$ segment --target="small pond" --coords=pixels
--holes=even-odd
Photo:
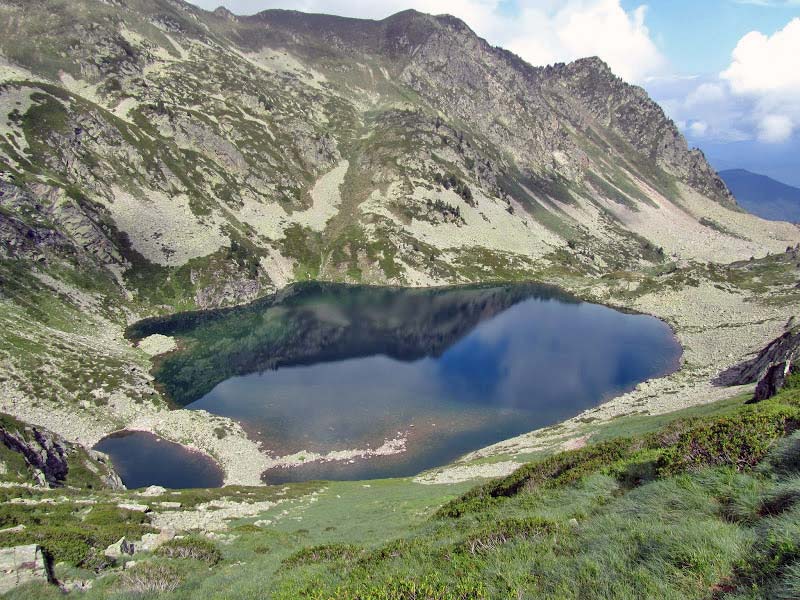
[[[93,448],[109,455],[125,486],[129,489],[158,485],[168,488],[205,488],[222,486],[223,473],[216,463],[204,454],[190,450],[179,444],[166,441],[148,432],[134,431],[121,431],[103,439]]]
[[[177,337],[180,349],[161,358],[153,371],[159,385],[176,405],[235,418],[275,456],[295,455],[297,465],[269,470],[263,478],[272,483],[314,479],[359,479],[411,475],[452,460],[466,452],[571,417],[633,387],[641,381],[669,373],[678,367],[681,349],[668,326],[657,319],[579,301],[553,287],[529,284],[410,289],[311,283],[297,285],[244,307],[187,313],[139,322],[127,331],[133,340],[157,333]],[[126,463],[140,460],[131,448]],[[313,460],[335,452],[337,460]]]

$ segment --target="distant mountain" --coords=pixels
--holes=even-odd
[[[763,175],[758,174],[742,169],[732,169],[719,172],[719,174],[736,198],[739,204],[749,212],[766,219],[796,222],[800,222],[800,188],[790,186]]]

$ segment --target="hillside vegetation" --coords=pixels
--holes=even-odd
[[[56,570],[61,577],[97,577],[82,597],[253,598],[429,599],[436,600],[492,598],[796,598],[800,588],[800,387],[794,378],[780,395],[757,404],[746,404],[747,395],[662,418],[626,418],[602,427],[597,441],[580,449],[543,456],[506,477],[477,486],[426,486],[407,480],[313,484],[283,488],[296,505],[278,510],[232,521],[229,530],[209,537],[179,537],[121,571],[110,564],[98,566],[92,550],[76,552],[70,534],[86,543],[87,526],[66,527],[57,538],[41,540],[63,562]],[[146,516],[123,526],[104,507],[117,495],[70,518],[112,529],[95,534],[101,546],[123,528],[148,527]],[[186,511],[215,495],[251,493],[275,497],[276,489],[175,493]],[[43,585],[18,589],[9,598],[59,597],[59,591]],[[31,510],[7,507],[3,523],[14,524],[33,518]],[[97,567],[99,577],[85,570]]]
[[[800,394],[794,387],[761,404],[745,405],[741,391],[715,385],[716,377],[790,329],[800,310],[800,228],[786,222],[767,222],[743,211],[699,150],[689,148],[675,125],[642,89],[623,82],[597,57],[538,68],[480,38],[458,19],[406,11],[377,22],[276,10],[242,18],[222,9],[210,13],[181,0],[0,0],[0,412],[0,425],[31,444],[40,432],[44,454],[0,446],[0,548],[38,543],[53,557],[63,587],[87,598],[349,598],[362,600],[516,598],[796,598],[800,593],[798,433]],[[479,450],[422,478],[261,486],[263,471],[281,462],[229,418],[174,408],[154,383],[153,368],[178,364],[162,357],[181,341],[169,336],[139,336],[149,317],[179,323],[191,311],[265,302],[305,280],[413,287],[447,286],[472,282],[546,281],[584,300],[655,315],[670,324],[684,350],[681,368],[560,424]],[[105,459],[87,451],[106,435],[124,429],[150,432],[205,453],[221,465],[225,488],[201,490],[121,490]],[[9,593],[13,599],[62,597],[56,587],[36,584]],[[183,390],[201,393],[215,382],[190,375]],[[421,320],[418,329],[445,341],[458,331],[437,331]],[[130,556],[120,552],[121,537],[137,541],[139,551]],[[273,341],[290,340],[294,334],[276,320]],[[476,487],[477,476],[500,472],[511,474]],[[57,470],[44,469],[35,457],[57,457]],[[222,358],[214,349],[194,348],[196,354]]]
[[[660,413],[722,397],[709,380],[780,334],[789,316],[800,312],[797,250],[800,231],[789,223],[765,222],[742,211],[700,151],[690,149],[674,124],[643,90],[621,80],[597,57],[538,68],[478,37],[459,19],[405,11],[378,22],[276,10],[248,17],[205,11],[181,0],[0,1],[0,410],[90,448],[110,432],[132,427],[197,447],[220,463],[227,483],[254,485],[273,460],[233,421],[172,408],[151,378],[154,358],[174,343],[135,345],[124,337],[125,328],[142,318],[241,304],[306,280],[420,286],[496,281],[539,281],[561,286],[579,298],[653,314],[669,322],[685,349],[685,367],[640,396],[609,409],[611,416],[642,409]]]

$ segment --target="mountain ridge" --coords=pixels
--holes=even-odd
[[[150,431],[173,441],[190,443],[219,460],[228,483],[258,484],[258,474],[274,461],[231,420],[170,408],[150,374],[156,356],[172,347],[170,338],[134,345],[124,338],[124,328],[141,318],[242,304],[305,280],[421,287],[488,281],[546,281],[583,299],[653,314],[668,321],[685,346],[688,369],[603,407],[606,417],[644,406],[657,412],[721,397],[706,385],[714,374],[778,334],[787,317],[775,306],[795,302],[794,252],[800,232],[793,224],[766,222],[738,209],[699,152],[690,152],[678,130],[642,90],[623,83],[596,57],[537,69],[490,45],[456,20],[408,13],[377,23],[282,12],[234,20],[175,0],[33,2],[0,1],[0,296],[0,359],[9,375],[0,384],[0,409],[88,447],[121,426]],[[215,427],[229,431],[223,442],[214,435]]]
[[[729,187],[734,189],[742,207],[752,213],[769,220],[800,222],[800,189],[781,182],[764,175],[754,173],[745,169],[729,169],[720,172],[720,177],[724,179]]]

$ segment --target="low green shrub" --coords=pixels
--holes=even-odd
[[[235,526],[231,530],[239,533],[258,533],[263,532],[263,529],[254,524],[250,523],[246,523]]]
[[[482,600],[490,597],[483,582],[476,577],[466,574],[458,581],[451,581],[438,574],[430,574],[421,576],[411,576],[393,575],[381,578],[363,580],[352,584],[341,585],[333,591],[316,588],[304,591],[300,597],[312,600]],[[294,600],[298,597],[294,589],[283,595],[277,596],[282,600]]]
[[[434,575],[428,575],[418,579],[396,577],[390,577],[376,585],[367,584],[359,587],[352,591],[344,589],[338,590],[335,598],[343,600],[437,600],[480,600],[488,597],[483,582],[467,580],[457,582],[445,581]]]
[[[548,457],[541,461],[523,466],[507,477],[476,487],[458,498],[444,505],[436,514],[439,518],[456,518],[468,513],[487,509],[496,499],[509,497],[538,488],[555,487],[575,482],[589,474],[606,467],[615,462],[629,457],[632,452],[641,448],[641,444],[627,438],[618,438],[576,450],[564,452]]]
[[[134,511],[123,509],[113,505],[101,505],[93,507],[83,520],[86,525],[98,526],[100,527],[117,526],[122,523],[129,524],[142,524],[149,523],[149,518],[146,513],[138,511]]]
[[[118,580],[119,587],[126,591],[138,594],[171,592],[178,588],[182,582],[182,578],[174,566],[167,564],[155,562],[145,562],[137,564],[123,573]]]
[[[217,547],[209,540],[203,537],[196,535],[192,535],[181,538],[177,538],[170,540],[159,547],[156,552],[158,555],[170,558],[191,559],[202,561],[215,566],[222,558],[221,553]]]
[[[761,410],[755,410],[738,415],[722,418],[706,423],[701,423],[681,434],[675,444],[665,449],[660,458],[657,467],[659,476],[668,476],[703,467],[728,465],[740,470],[753,467],[764,457],[777,440],[797,428],[800,423],[800,417],[797,410],[792,407],[773,405]]]
[[[284,560],[284,565],[290,567],[326,562],[341,561],[339,560],[350,561],[356,559],[363,551],[357,546],[346,544],[324,544],[302,549]]]
[[[71,565],[96,569],[98,563],[95,557],[111,544],[123,537],[136,540],[146,533],[156,532],[150,525],[147,515],[139,512],[120,509],[114,504],[97,504],[87,514],[85,505],[64,502],[57,504],[0,504],[0,527],[6,528],[21,524],[26,526],[23,530],[0,533],[0,547],[34,543],[41,545],[51,554],[56,562],[65,562]]]
[[[359,559],[359,563],[368,568],[376,568],[380,563],[391,560],[404,558],[417,550],[419,550],[425,546],[424,540],[417,538],[400,538],[383,545],[377,549],[367,553]]]
[[[473,534],[461,546],[473,554],[495,550],[501,546],[513,540],[525,540],[544,535],[551,535],[560,529],[555,522],[538,517],[518,518],[504,519],[492,524]]]

